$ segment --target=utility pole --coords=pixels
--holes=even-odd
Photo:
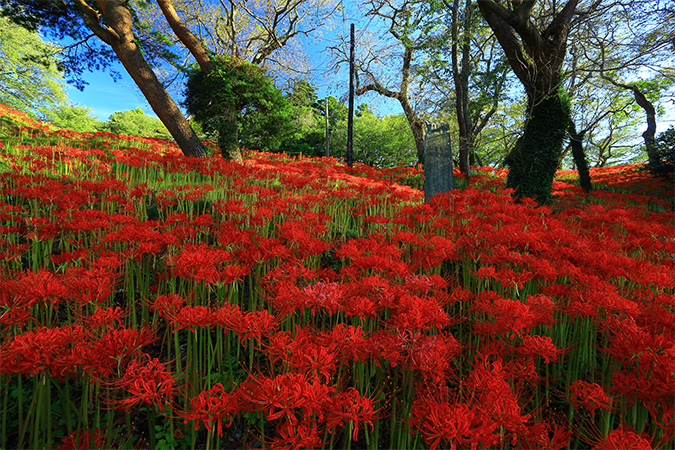
[[[325,100],[325,156],[329,158],[329,126],[328,105],[328,96]]]
[[[353,124],[354,102],[354,89],[355,69],[354,65],[355,55],[355,38],[354,25],[353,22],[350,26],[350,72],[349,95],[349,102],[348,106],[349,110],[348,115],[347,158],[347,163],[348,167],[352,167],[353,163]]]

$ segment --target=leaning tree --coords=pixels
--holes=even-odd
[[[509,168],[507,187],[514,189],[517,198],[527,197],[535,199],[539,204],[547,203],[551,196],[553,178],[558,167],[563,144],[570,121],[570,104],[562,85],[562,67],[566,52],[567,38],[578,0],[568,0],[566,5],[559,11],[552,11],[552,19],[541,32],[533,23],[532,14],[537,0],[510,0],[505,6],[497,0],[478,0],[478,5],[481,13],[492,29],[501,45],[514,72],[524,86],[528,102],[527,118],[523,134],[505,160]]]
[[[19,2],[12,0],[0,0],[3,15],[8,17],[16,23],[32,30],[45,27],[52,35],[60,38],[69,37],[74,41],[64,56],[64,67],[67,75],[71,77],[79,88],[85,87],[80,76],[85,69],[109,68],[116,57],[122,64],[141,91],[154,111],[169,131],[185,155],[196,157],[204,156],[203,146],[184,116],[155,74],[153,67],[148,60],[159,59],[161,51],[153,53],[141,47],[133,28],[136,24],[134,12],[125,0],[65,0],[57,2],[49,0],[23,0]],[[89,41],[94,36],[101,42]]]

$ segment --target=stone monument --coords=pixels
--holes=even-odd
[[[427,202],[435,195],[439,193],[443,193],[454,189],[453,161],[452,156],[451,142],[449,130],[449,124],[442,122],[425,122],[426,128],[426,132],[424,144],[425,156],[424,171],[425,201]]]

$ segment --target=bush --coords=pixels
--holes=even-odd
[[[646,168],[653,175],[669,179],[673,177],[675,173],[675,128],[671,126],[668,130],[659,134],[655,140],[655,150],[658,160],[658,162],[654,164],[648,164]]]

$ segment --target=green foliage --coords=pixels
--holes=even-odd
[[[140,108],[135,108],[137,109],[114,112],[103,126],[102,130],[115,134],[160,138],[168,140],[173,140],[172,136],[160,120],[156,118],[146,115]]]
[[[184,105],[191,116],[200,123],[206,133],[218,136],[219,146],[224,157],[228,158],[242,146],[265,151],[277,151],[284,136],[289,132],[291,110],[287,100],[266,75],[264,69],[243,60],[224,55],[212,57],[216,68],[207,75],[196,67],[189,72]]]
[[[558,92],[545,98],[534,105],[525,127],[524,133],[505,160],[509,168],[507,187],[514,189],[517,198],[527,197],[534,199],[540,204],[546,204],[551,200],[552,182],[559,165],[563,142],[570,123],[570,112],[571,106],[567,94],[560,89]]]
[[[0,16],[0,102],[14,109],[24,111],[32,111],[43,115],[47,110],[64,106],[67,102],[67,97],[59,68],[59,62],[55,56],[59,50],[58,46],[44,42],[38,33],[29,31],[15,24],[8,19]]]
[[[74,105],[65,105],[45,112],[46,120],[61,128],[81,132],[94,132],[103,130],[105,125],[96,118],[91,116],[91,108]]]
[[[655,152],[658,158],[658,163],[654,164],[650,164],[646,167],[653,175],[668,179],[672,179],[675,172],[675,128],[671,126],[666,131],[659,134],[656,138],[654,144],[655,148]]]
[[[353,148],[353,155],[354,161],[377,167],[391,167],[403,165],[413,165],[417,160],[416,148],[413,136],[405,116],[401,114],[382,117],[375,116],[367,107],[359,106],[359,116],[354,117]],[[346,158],[347,136],[347,120],[342,120],[337,125],[335,130],[331,133],[330,144],[330,150],[331,156]]]

